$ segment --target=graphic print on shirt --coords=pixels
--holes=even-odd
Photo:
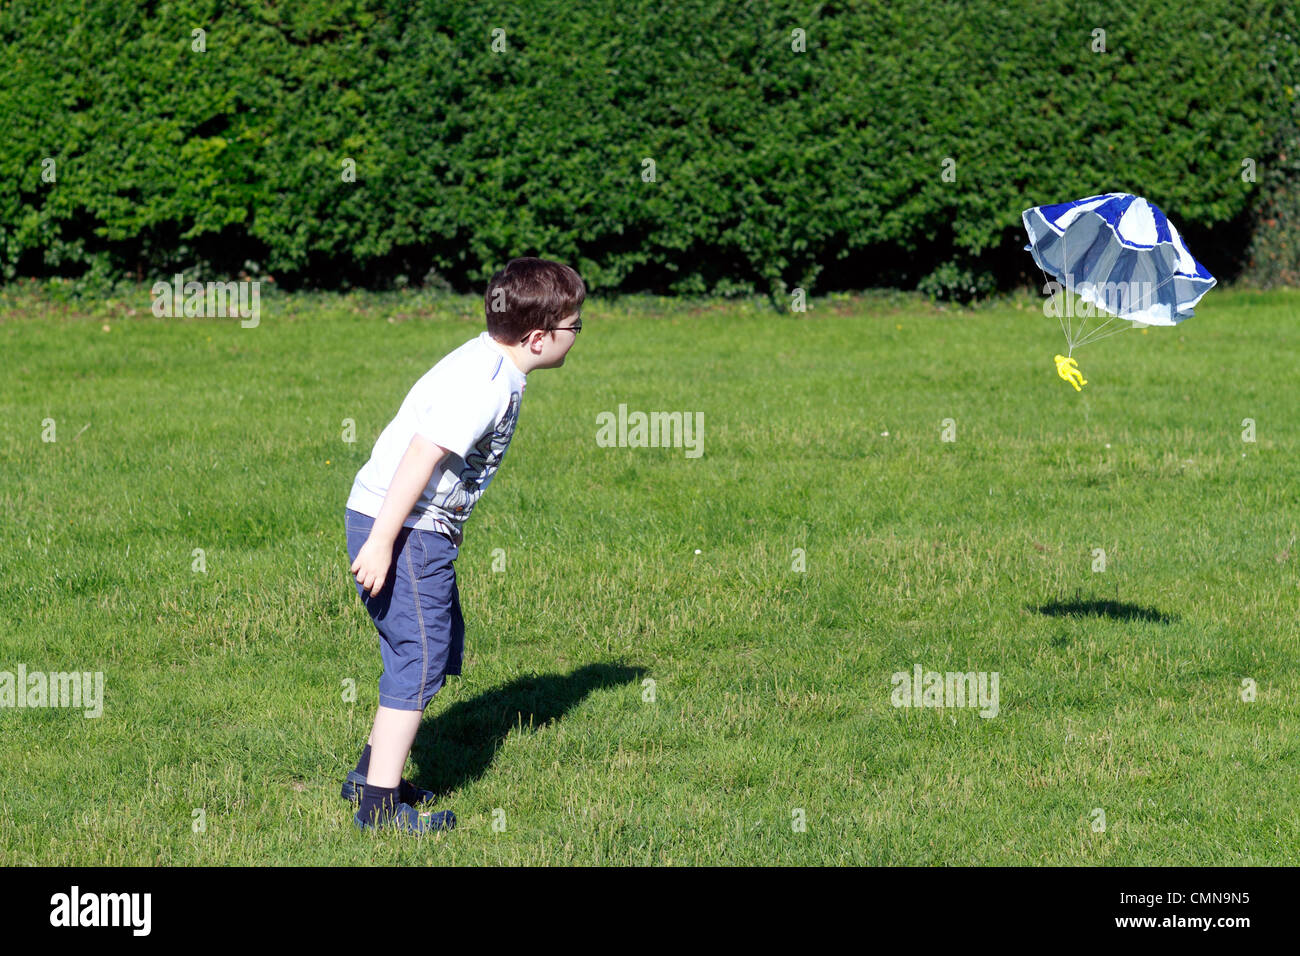
[[[511,394],[508,408],[492,432],[484,436],[467,455],[456,486],[447,492],[436,503],[439,507],[452,514],[465,514],[469,512],[500,465],[516,426],[520,407],[520,393],[515,392]]]

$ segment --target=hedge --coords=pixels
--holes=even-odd
[[[1258,239],[1270,212],[1297,192],[1297,14],[1291,3],[1211,0],[1101,4],[1056,0],[829,4],[682,0],[637,6],[605,0],[531,0],[515,3],[306,0],[288,3],[112,0],[12,1],[0,14],[5,59],[0,81],[0,266],[4,278],[55,275],[118,277],[272,275],[284,287],[440,285],[470,290],[514,255],[539,254],[575,264],[594,290],[732,294],[918,285],[943,295],[1023,281],[1029,267],[1019,216],[1026,207],[1115,189],[1145,194],[1178,222],[1205,265],[1230,277],[1256,258],[1282,277],[1300,244]]]

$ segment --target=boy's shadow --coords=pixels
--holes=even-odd
[[[593,691],[639,681],[646,669],[613,664],[590,664],[565,675],[549,674],[520,678],[469,700],[457,703],[438,716],[421,722],[411,754],[416,769],[412,782],[441,796],[483,776],[507,734],[517,728],[537,729],[559,718]]]

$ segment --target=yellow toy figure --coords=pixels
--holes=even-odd
[[[1077,360],[1057,354],[1054,358],[1059,376],[1071,384],[1077,391],[1081,391],[1081,385],[1088,384],[1077,367]]]

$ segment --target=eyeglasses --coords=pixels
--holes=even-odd
[[[556,327],[544,330],[542,330],[548,332],[561,331],[571,331],[576,335],[582,331],[582,322],[580,318],[573,326]],[[521,342],[527,341],[527,338],[521,340]]]

